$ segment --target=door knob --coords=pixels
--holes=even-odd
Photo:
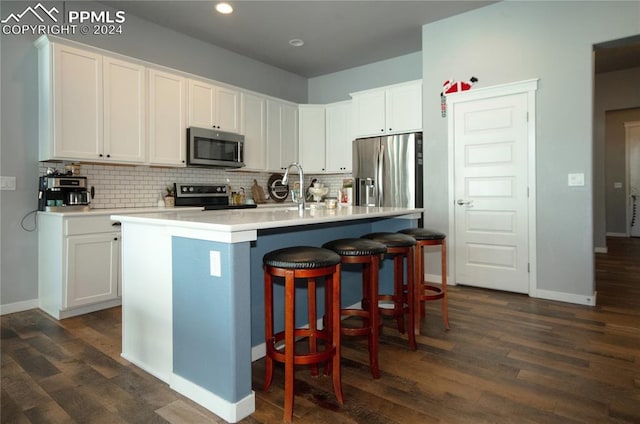
[[[465,201],[461,199],[458,199],[456,203],[459,205],[464,205],[471,206],[473,204],[473,200]]]

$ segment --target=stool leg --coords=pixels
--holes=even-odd
[[[308,340],[309,348],[310,353],[317,353],[317,339],[316,334],[317,328],[316,297],[316,281],[314,277],[307,280],[307,295],[308,299],[307,303],[308,307],[308,322],[310,333]],[[318,367],[316,363],[311,365],[311,376],[318,376]]]
[[[369,355],[371,372],[374,379],[380,378],[380,374],[378,356],[379,333],[380,329],[379,325],[380,323],[378,307],[379,275],[379,262],[380,260],[378,255],[373,255],[370,264],[364,264],[368,278],[369,286],[368,290],[369,298],[368,307],[370,328],[369,343]]]
[[[404,310],[404,281],[403,283],[404,275],[404,255],[400,254],[396,254],[394,257],[394,309],[397,314],[396,317],[396,323],[398,330],[401,334],[405,334],[404,319],[404,313],[400,313]]]
[[[272,278],[265,266],[264,275],[264,287],[265,309],[265,336],[266,344],[270,346],[274,343],[273,334],[273,293]],[[273,360],[267,353],[265,363],[266,367],[265,376],[265,380],[263,390],[267,391],[272,381],[273,373]]]
[[[447,302],[448,304],[447,285],[447,276],[446,239],[442,241],[441,263],[442,275],[442,286],[443,298],[441,299],[442,305],[442,315],[445,326],[448,331],[450,329],[448,317],[448,309]]]
[[[421,318],[424,313],[424,302],[421,301],[421,297],[424,275],[424,266],[423,245],[419,243],[414,247],[415,251],[414,262],[415,266],[414,283],[414,299],[413,303],[414,307],[414,330],[416,335],[420,335],[420,330]]]
[[[294,363],[295,341],[295,273],[292,269],[285,272],[285,308],[285,377],[284,422],[291,422],[293,417],[294,389],[294,378],[295,368]]]
[[[414,323],[415,321],[415,302],[414,298],[415,294],[415,273],[414,269],[415,265],[415,252],[416,246],[412,247],[410,252],[407,256],[407,301],[408,308],[407,327],[409,345],[412,350],[417,350],[416,335]]]
[[[337,400],[340,404],[344,404],[344,400],[341,382],[341,341],[340,318],[341,296],[341,291],[340,287],[341,283],[340,277],[341,273],[341,266],[338,264],[333,275],[329,277],[327,284],[331,286],[330,290],[332,298],[331,314],[329,315],[332,337],[332,343],[335,350],[335,355],[333,356],[332,365],[333,385]]]

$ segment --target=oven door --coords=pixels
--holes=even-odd
[[[196,166],[200,167],[205,166],[229,168],[237,168],[244,167],[244,136],[237,134],[207,129],[197,128],[192,127],[188,129],[187,140],[187,164],[190,166]]]

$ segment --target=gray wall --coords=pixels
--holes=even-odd
[[[37,124],[37,54],[32,42],[38,37],[26,35],[2,35],[0,39],[1,89],[0,172],[4,176],[17,176],[17,191],[0,191],[0,231],[1,235],[0,258],[0,305],[37,300],[37,238],[35,232],[26,232],[20,228],[21,217],[36,208],[38,167],[37,154],[38,129]],[[131,15],[127,15],[123,36],[75,36],[76,41],[196,74],[291,101],[305,103],[307,98],[307,83],[306,79],[174,32]],[[1,1],[0,16],[4,17],[13,12],[21,12],[28,3]],[[103,6],[95,3],[66,2],[66,7],[88,10]],[[62,10],[62,2],[48,2],[47,7],[55,4]],[[62,246],[51,246],[58,250]],[[27,222],[33,226],[33,219]]]
[[[592,163],[593,93],[592,44],[640,34],[640,2],[501,2],[496,4],[428,25],[423,26],[423,51],[425,168],[430,170],[432,182],[426,184],[426,225],[446,231],[448,226],[447,122],[440,117],[440,94],[442,82],[450,78],[467,79],[472,75],[479,78],[479,88],[534,78],[540,79],[537,95],[537,265],[538,289],[591,297],[594,289]],[[584,172],[587,184],[583,187],[567,187],[567,173]]]
[[[626,233],[626,216],[625,212],[626,204],[626,181],[624,177],[625,164],[624,159],[624,128],[615,128],[620,122],[620,115],[615,115],[610,122],[608,111],[640,107],[640,68],[630,69],[596,75],[594,96],[594,243],[596,248],[606,248],[606,233]],[[620,112],[629,120],[640,120],[640,110],[636,109],[635,113],[631,110]],[[613,181],[623,182],[623,189],[613,189]]]
[[[309,103],[322,104],[351,99],[349,93],[418,79],[422,79],[422,52],[416,52],[409,54],[350,69],[309,79],[308,98]]]

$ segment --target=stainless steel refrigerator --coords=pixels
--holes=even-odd
[[[422,132],[357,139],[353,142],[353,171],[355,196],[355,204],[367,206],[410,207],[423,207],[423,153]]]

